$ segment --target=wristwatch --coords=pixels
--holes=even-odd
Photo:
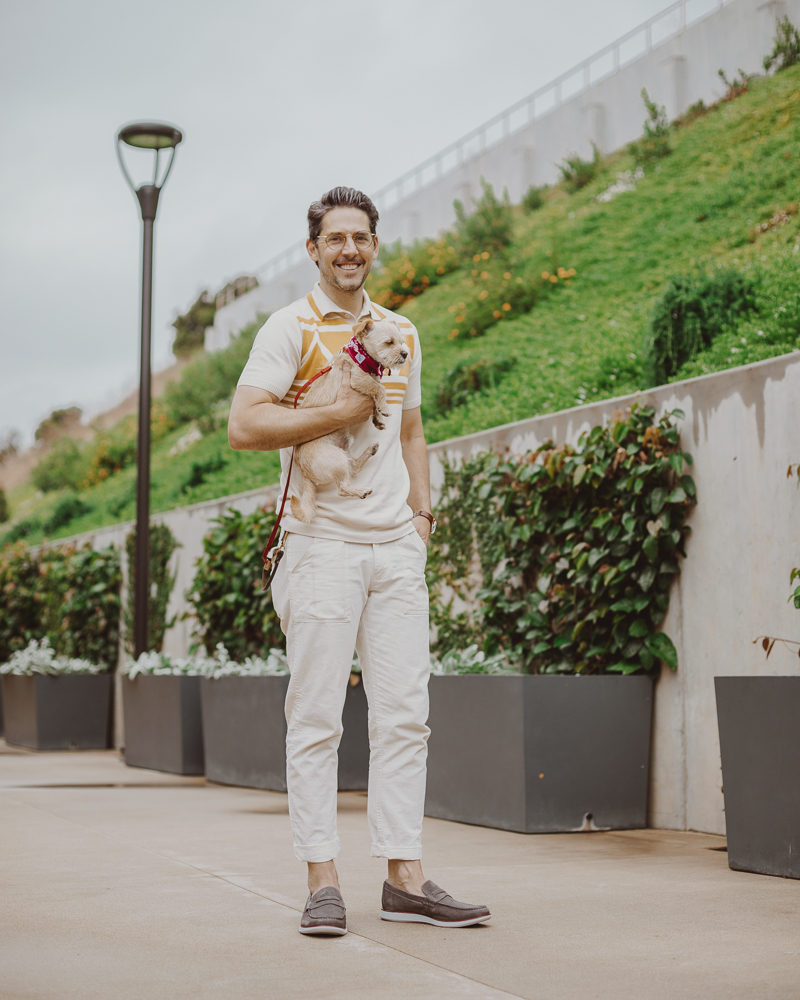
[[[437,522],[435,518],[430,512],[423,510],[418,510],[413,513],[412,519],[418,516],[422,516],[429,520],[431,527],[431,535],[435,533],[437,525]]]

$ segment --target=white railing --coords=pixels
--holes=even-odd
[[[407,197],[439,179],[469,160],[499,143],[621,69],[733,0],[680,0],[576,66],[503,111],[376,192],[372,197],[383,212]],[[305,258],[305,241],[274,257],[255,271],[262,282],[272,280]]]

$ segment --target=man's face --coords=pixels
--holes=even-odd
[[[319,237],[315,243],[309,239],[306,244],[311,258],[319,263],[320,277],[331,286],[344,292],[352,293],[362,288],[377,255],[377,237],[371,249],[361,249],[355,246],[352,235],[348,236],[344,246],[338,249],[330,249],[323,238],[332,233],[353,234],[370,231],[369,219],[365,212],[357,208],[341,206],[328,211],[323,220]]]

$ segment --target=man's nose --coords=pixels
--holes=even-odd
[[[355,244],[353,234],[347,234],[345,243],[342,249],[342,253],[353,254],[357,254],[359,251]]]

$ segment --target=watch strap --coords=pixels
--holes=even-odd
[[[413,513],[412,517],[422,516],[429,520],[431,527],[431,534],[435,531],[437,524],[436,520],[432,513],[424,510],[418,510]]]

